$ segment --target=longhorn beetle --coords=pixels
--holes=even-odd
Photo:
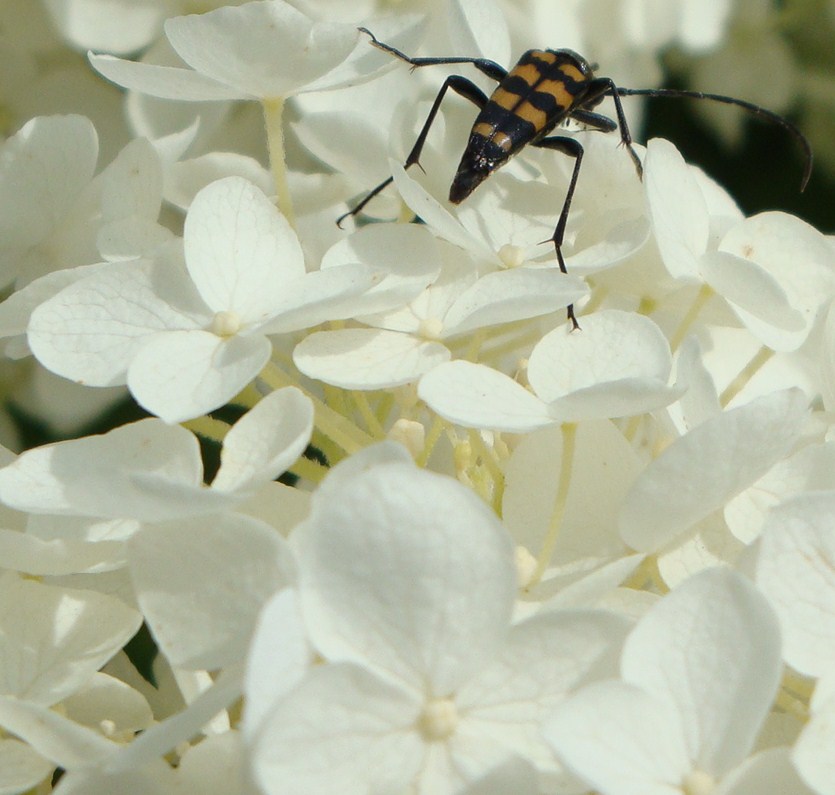
[[[811,173],[812,154],[809,142],[795,126],[775,113],[746,101],[726,96],[685,90],[659,89],[630,89],[617,86],[610,77],[594,77],[594,67],[580,55],[569,49],[528,50],[509,72],[489,59],[465,57],[410,57],[399,50],[378,40],[368,29],[360,27],[371,39],[371,44],[416,68],[435,65],[470,64],[498,84],[489,98],[470,79],[457,75],[448,76],[438,92],[425,122],[404,164],[405,169],[418,163],[428,133],[446,93],[449,88],[478,106],[479,111],[449,192],[449,201],[455,204],[462,202],[492,173],[528,144],[561,152],[574,158],[574,170],[552,238],[560,271],[567,272],[561,248],[584,151],[580,143],[572,137],[548,134],[560,123],[570,118],[590,128],[604,132],[620,129],[621,142],[627,149],[640,179],[643,172],[640,160],[632,145],[632,139],[620,100],[621,96],[686,97],[735,105],[784,128],[798,140],[803,149],[806,162],[800,189],[805,188]],[[338,226],[346,218],[357,214],[394,179],[390,177],[369,192],[353,209],[338,218]],[[617,122],[592,110],[607,96],[614,100]],[[574,330],[579,328],[572,305],[568,306],[568,317]]]

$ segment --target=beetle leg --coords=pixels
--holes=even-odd
[[[542,148],[546,148],[561,152],[574,158],[575,162],[572,175],[560,215],[551,239],[554,244],[558,263],[561,271],[567,273],[566,267],[562,252],[562,247],[570,208],[576,186],[584,151],[582,146],[576,139],[560,136],[553,136],[542,139],[532,145]],[[580,328],[575,316],[573,303],[567,307],[567,316],[572,325],[572,330]]]
[[[445,80],[435,99],[425,122],[404,164],[404,169],[416,164],[420,166],[419,159],[430,128],[435,118],[448,88],[452,88],[455,92],[469,100],[482,109],[488,100],[486,96],[472,81],[457,75],[451,75]],[[340,229],[343,220],[359,213],[367,204],[393,181],[393,177],[389,177],[374,188],[353,208],[338,218],[336,222]]]
[[[589,88],[580,108],[571,115],[576,119],[579,111],[586,112],[587,107],[596,105],[604,96],[610,96],[614,101],[617,118],[617,125],[620,129],[621,142],[627,149],[634,164],[638,176],[642,179],[643,173],[643,166],[633,146],[633,141],[623,108],[618,87],[614,83],[611,78],[601,77],[591,81]]]
[[[488,59],[467,57],[410,57],[392,46],[379,41],[369,29],[360,26],[358,30],[370,36],[372,45],[411,65],[413,69],[426,66],[439,65],[470,64],[487,76],[499,82],[507,76],[507,71],[498,64]]]
[[[569,117],[583,125],[602,132],[612,132],[618,128],[617,122],[602,114],[583,109],[576,109],[569,114]]]

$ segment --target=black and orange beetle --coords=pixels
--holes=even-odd
[[[620,98],[626,96],[681,97],[710,100],[735,105],[786,129],[800,142],[806,161],[801,186],[803,191],[811,174],[812,154],[809,142],[795,126],[777,114],[754,104],[728,96],[683,90],[661,89],[629,89],[616,86],[611,77],[594,77],[594,68],[586,59],[570,49],[527,50],[509,72],[489,59],[465,57],[410,57],[399,50],[380,41],[367,28],[358,28],[370,37],[373,45],[416,68],[435,65],[470,64],[498,84],[489,98],[470,79],[457,75],[448,76],[439,90],[424,124],[404,164],[406,168],[418,163],[426,138],[448,88],[476,104],[480,111],[472,127],[468,142],[450,187],[449,201],[456,204],[464,200],[491,174],[527,145],[551,149],[572,156],[575,164],[560,214],[552,238],[560,270],[565,273],[566,268],[561,249],[570,208],[583,156],[583,146],[571,136],[549,135],[559,123],[572,119],[586,127],[604,132],[620,131],[621,141],[631,157],[638,175],[642,178],[642,165],[634,148]],[[373,189],[352,209],[337,220],[337,224],[361,211],[368,202],[392,182],[390,177]],[[592,110],[606,97],[614,99],[617,122]],[[575,329],[579,327],[573,309],[568,306],[568,318]]]

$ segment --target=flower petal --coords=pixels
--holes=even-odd
[[[516,588],[510,541],[494,514],[471,492],[450,479],[421,470],[409,463],[372,466],[315,501],[299,542],[300,590],[303,611],[314,644],[327,659],[354,661],[398,679],[417,692],[449,693],[491,658],[505,638]]]
[[[371,224],[358,230],[330,248],[323,257],[321,265],[322,269],[355,262],[361,263],[370,268],[384,270],[387,274],[383,280],[361,297],[356,297],[357,315],[362,315],[395,309],[412,300],[433,282],[440,272],[441,264],[437,245],[435,240],[425,227],[413,224]]]
[[[293,351],[293,361],[300,371],[309,377],[347,389],[369,390],[397,386],[416,381],[423,375],[451,358],[448,349],[440,343],[424,341],[405,334],[373,329],[344,329],[332,331],[317,332],[306,337]]]
[[[258,616],[247,658],[245,681],[244,685],[246,701],[242,728],[245,736],[250,739],[257,735],[263,722],[271,713],[275,704],[299,683],[314,660],[300,612],[297,592],[291,588],[284,588],[275,593],[266,603]]]
[[[172,46],[182,58],[200,74],[206,75],[222,84],[236,88],[241,94],[264,99],[285,97],[297,92],[341,63],[353,50],[359,35],[355,26],[336,23],[316,23],[287,2],[271,0],[264,0],[233,7],[222,7],[208,13],[170,18],[165,24],[165,31]]]
[[[303,453],[311,438],[313,422],[313,403],[300,391],[292,386],[274,392],[264,398],[235,424],[223,440],[220,469],[212,482],[212,490],[224,492],[247,490],[251,491],[283,474]]]
[[[0,692],[49,707],[68,696],[80,687],[132,637],[142,623],[140,614],[114,597],[90,591],[75,590],[7,577],[0,587],[2,610],[0,614],[0,632],[4,662]]]
[[[260,371],[269,359],[272,349],[268,339],[262,336],[237,336],[225,339],[208,332],[195,330],[178,332],[160,333],[149,338],[133,360],[128,371],[128,385],[135,398],[145,408],[171,424],[199,416],[222,406],[246,386]]]
[[[220,514],[207,523],[204,519],[182,520],[175,524],[146,526],[132,537],[129,544],[129,562],[139,604],[160,649],[173,666],[190,669],[217,669],[244,659],[260,608],[274,592],[288,583],[293,571],[292,559],[284,541],[272,528],[256,520],[236,514]]]
[[[463,426],[515,432],[527,432],[552,425],[558,422],[549,412],[546,405],[517,382],[500,372],[486,366],[460,360],[437,366],[422,378],[418,387],[418,394],[435,412],[447,419]]]
[[[92,178],[98,155],[98,138],[92,123],[82,115],[35,117],[3,143],[0,168],[0,238],[4,249],[36,245],[66,216]],[[3,273],[0,277],[4,284],[15,274]]]
[[[544,728],[545,736],[561,762],[602,795],[669,795],[677,790],[690,766],[681,727],[674,710],[667,704],[639,688],[620,681],[611,680],[593,684],[581,690],[559,706]]]
[[[275,706],[264,722],[252,748],[253,774],[261,790],[268,795],[287,795],[294,792],[321,795],[338,792],[344,795],[365,795],[370,792],[404,792],[416,775],[423,756],[422,742],[414,725],[419,715],[419,703],[407,693],[362,669],[352,665],[327,665],[313,669],[298,686]]]
[[[2,739],[0,743],[0,792],[8,794],[29,791],[53,772],[54,765],[34,751],[31,747],[17,739]]]
[[[709,234],[709,217],[704,197],[694,176],[674,145],[664,139],[653,139],[648,142],[644,168],[644,183],[653,232],[665,266],[674,278],[695,281],[699,278],[699,259],[707,249]]]
[[[514,626],[499,658],[457,691],[456,703],[467,715],[466,731],[474,736],[481,734],[498,738],[505,751],[509,750],[549,771],[553,770],[553,761],[539,734],[541,723],[583,680],[615,675],[622,642],[631,626],[628,620],[615,614],[589,610],[562,610],[537,615]]]
[[[521,269],[488,273],[461,294],[450,307],[444,319],[444,336],[459,334],[479,328],[507,323],[548,313],[578,301],[587,294],[588,288],[582,280],[553,271]]]
[[[261,323],[275,312],[284,284],[305,275],[303,254],[298,239],[287,221],[257,187],[241,177],[228,177],[210,184],[196,195],[189,209],[184,228],[185,257],[189,273],[206,304],[215,312],[228,310],[234,311],[244,323]]]
[[[59,375],[92,386],[110,386],[125,383],[126,370],[150,333],[169,328],[194,328],[199,324],[193,311],[179,309],[174,303],[175,294],[168,294],[165,301],[155,293],[161,280],[166,280],[176,289],[182,289],[185,302],[196,297],[192,287],[176,280],[178,275],[172,271],[165,276],[161,265],[141,260],[135,260],[95,270],[88,276],[65,288],[32,312],[28,329],[28,342],[34,354],[44,366]]]
[[[184,429],[171,427],[151,419],[121,426],[107,433],[48,445],[23,452],[14,463],[0,470],[0,501],[19,510],[72,516],[129,517],[152,520],[159,519],[159,508],[153,495],[143,495],[132,480],[138,473],[157,474],[173,484],[193,487],[201,485],[203,470],[196,438]]]
[[[826,237],[808,224],[786,213],[766,212],[749,218],[730,229],[720,243],[720,250],[751,261],[770,274],[783,290],[790,305],[802,319],[801,328],[774,323],[756,313],[743,318],[746,325],[765,345],[779,351],[793,351],[805,341],[816,319],[835,294],[835,253]],[[792,266],[787,268],[785,262],[791,262]]]
[[[672,361],[668,342],[654,322],[641,315],[615,310],[605,310],[583,317],[580,330],[571,331],[567,326],[558,327],[541,339],[531,354],[528,366],[528,379],[536,394],[550,406],[552,415],[567,421],[605,417],[617,417],[643,413],[672,402],[679,393],[667,387]]]
[[[625,644],[621,665],[624,680],[645,690],[665,702],[674,704],[679,715],[689,756],[695,767],[718,779],[748,756],[777,691],[782,670],[779,627],[776,616],[763,596],[741,575],[727,568],[714,568],[692,577],[654,605],[633,630]],[[698,653],[699,665],[692,664],[695,649]]]
[[[706,420],[674,442],[640,474],[624,501],[619,518],[621,536],[633,549],[644,551],[657,550],[715,510],[754,482],[787,453],[798,438],[806,411],[807,399],[799,389],[789,389],[765,396]]]
[[[89,53],[88,58],[92,67],[107,79],[121,87],[162,99],[185,101],[213,101],[243,99],[254,99],[251,94],[223,84],[209,77],[189,69],[126,60],[109,55]]]
[[[832,493],[820,492],[797,497],[772,508],[767,517],[761,538],[756,571],[756,582],[771,602],[778,615],[784,638],[784,654],[786,661],[802,674],[819,677],[832,672],[831,663],[835,654],[835,627],[831,607],[835,598],[835,544],[832,529],[835,512],[835,498]]]

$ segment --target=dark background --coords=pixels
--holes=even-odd
[[[697,117],[694,100],[651,98],[647,101],[647,114],[643,140],[661,136],[673,142],[687,161],[698,165],[727,189],[747,216],[766,210],[780,210],[799,216],[826,234],[835,233],[835,179],[818,166],[814,167],[808,186],[802,194],[799,189],[804,166],[802,153],[791,135],[778,127],[753,119],[746,121],[746,137],[741,147],[728,150]],[[801,129],[803,120],[791,118]],[[684,86],[670,85],[676,89]]]

